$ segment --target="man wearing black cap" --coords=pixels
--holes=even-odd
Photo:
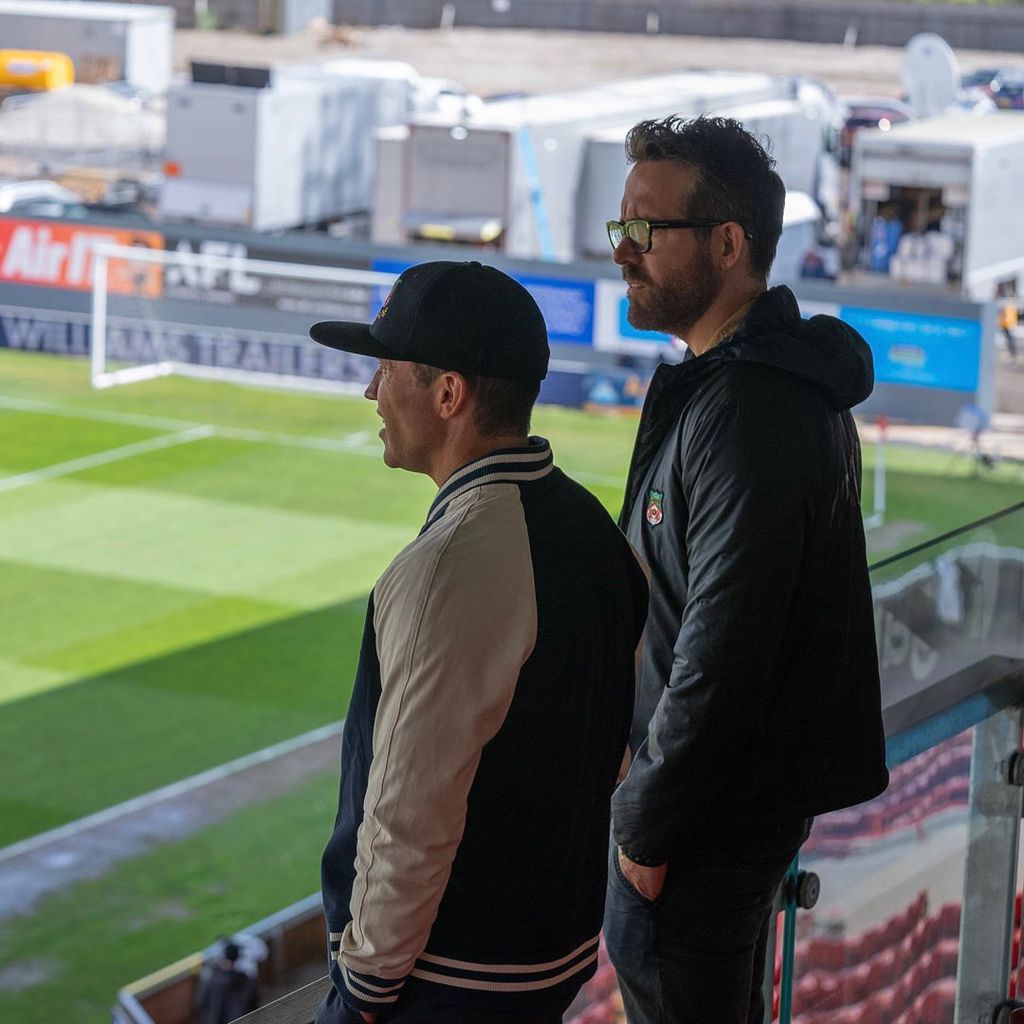
[[[333,985],[317,1014],[317,1024],[379,1020],[399,1024],[555,1024],[595,967],[604,896],[609,799],[625,748],[633,702],[634,656],[646,615],[647,587],[636,557],[597,500],[555,468],[548,442],[528,435],[531,410],[547,370],[548,348],[543,317],[527,291],[503,273],[476,263],[437,262],[415,266],[401,275],[373,324],[316,324],[310,334],[323,345],[379,358],[380,366],[366,390],[382,419],[385,463],[429,475],[439,488],[420,534],[386,569],[370,595],[359,665],[345,728],[338,816],[321,865]]]

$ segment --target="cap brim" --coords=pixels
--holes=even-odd
[[[383,359],[403,359],[401,355],[381,344],[371,333],[370,325],[356,322],[339,322],[327,321],[314,324],[309,331],[310,337],[319,344],[341,351]]]

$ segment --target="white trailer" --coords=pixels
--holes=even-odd
[[[875,280],[887,278],[896,283],[959,291],[973,301],[988,301],[999,295],[1024,295],[1024,113],[1007,111],[978,116],[945,116],[897,125],[886,131],[862,131],[855,135],[851,182],[851,208],[857,214],[860,231],[859,269]]]
[[[240,70],[216,65],[193,69],[197,77],[207,79],[174,86],[168,96],[167,147],[160,211],[167,219],[246,227],[260,231],[294,228],[367,213],[371,204],[375,173],[374,132],[383,127],[405,124],[417,101],[417,76],[409,64],[339,59],[322,65]]]
[[[171,83],[174,21],[174,10],[168,6],[74,0],[0,0],[0,46],[13,49],[65,52],[75,65],[76,81],[96,84],[107,81],[124,80],[151,93],[162,94]]]
[[[376,242],[400,244],[417,239],[492,246],[510,256],[568,261],[591,248],[590,234],[618,211],[625,162],[620,149],[627,128],[636,121],[676,113],[687,117],[707,112],[727,114],[757,104],[793,103],[797,80],[751,73],[688,72],[613,83],[559,94],[493,101],[461,117],[439,115],[415,118],[406,133],[388,132],[379,139],[380,161],[390,187],[378,189],[371,230]],[[609,172],[592,153],[591,140],[600,143],[602,129],[609,129],[619,148]]]

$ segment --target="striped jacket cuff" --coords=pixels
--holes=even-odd
[[[399,994],[405,982],[405,978],[395,979],[387,979],[369,974],[353,971],[344,964],[340,957],[341,933],[331,932],[329,936],[329,945],[331,958],[331,979],[345,1003],[358,1010],[379,1013],[393,1005],[398,1000]]]

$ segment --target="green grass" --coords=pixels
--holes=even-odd
[[[886,521],[899,527],[868,535],[870,557],[874,560],[897,552],[1024,500],[1024,465],[1005,461],[993,470],[977,470],[970,459],[954,452],[929,450],[915,447],[890,445],[886,451]],[[872,444],[864,448],[864,507],[870,511],[874,500],[874,471],[876,451]],[[897,538],[893,544],[887,538]]]
[[[371,404],[361,400],[283,393],[172,378],[94,393],[83,362],[0,351],[0,478],[37,471],[204,423],[269,434],[262,442],[215,435],[0,492],[0,846],[58,825],[344,716],[367,593],[390,558],[417,533],[435,488],[428,480],[384,468],[374,440],[345,452],[288,446],[281,441],[375,435],[378,423]],[[26,917],[0,926],[0,964],[39,965],[40,981],[20,991],[0,990],[3,1022],[102,1021],[118,986],[206,945],[218,933],[245,925],[316,889],[317,860],[333,814],[335,779],[320,780],[194,837],[123,865],[106,877],[54,896]],[[975,477],[946,453],[889,447],[888,520],[898,526],[874,535],[875,558],[1021,500],[1024,475],[1012,465]],[[534,429],[552,439],[557,461],[617,513],[636,424],[634,419],[541,408]],[[866,448],[866,506],[871,507],[873,448]]]
[[[360,452],[327,451],[217,436],[107,463],[0,493],[0,704],[0,770],[7,784],[0,796],[0,846],[344,716],[367,592],[389,559],[417,533],[435,488],[427,480],[386,470],[374,445]],[[100,393],[88,388],[82,363],[8,353],[0,354],[0,477],[28,473],[203,423],[277,435],[337,439],[378,429],[373,407],[364,401],[270,392],[171,379]],[[563,462],[580,472],[612,507],[618,502],[634,424],[553,410],[545,414],[553,430],[565,437]]]

